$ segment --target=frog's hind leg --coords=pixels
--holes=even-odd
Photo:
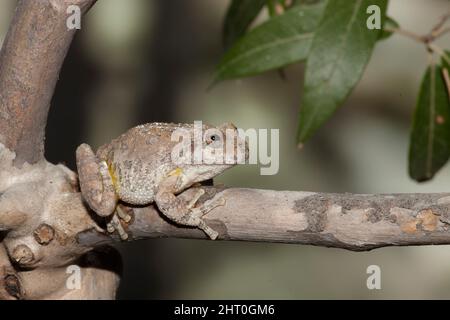
[[[88,204],[90,208],[94,210],[99,215],[103,217],[109,216],[114,212],[117,202],[117,198],[112,179],[109,173],[108,167],[105,161],[101,161],[94,153],[89,145],[85,144],[81,144],[76,151],[76,159],[79,179],[81,191],[84,199]]]

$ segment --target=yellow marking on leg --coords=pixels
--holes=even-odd
[[[175,169],[168,174],[168,176],[180,176],[183,172],[184,171],[180,168],[177,168]]]
[[[116,174],[114,165],[110,163],[107,163],[108,171],[111,177],[112,183],[116,192],[116,194],[118,194],[119,188],[119,182],[118,178]]]

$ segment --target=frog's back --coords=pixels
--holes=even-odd
[[[99,158],[107,162],[116,187],[116,191],[120,199],[131,204],[142,205],[152,203],[160,182],[176,167],[171,160],[171,154],[173,147],[177,142],[171,141],[172,132],[178,128],[185,128],[190,125],[158,123],[150,123],[134,127],[110,143],[99,148],[97,155]]]

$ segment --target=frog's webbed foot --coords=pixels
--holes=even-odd
[[[128,239],[128,234],[124,228],[122,224],[122,221],[128,224],[131,220],[131,216],[128,214],[118,205],[112,216],[110,221],[107,224],[107,230],[109,233],[113,233],[117,231],[120,237],[124,241]]]
[[[198,227],[202,230],[214,241],[218,236],[218,232],[211,228],[206,223],[202,218],[211,211],[216,208],[225,205],[226,201],[223,196],[214,196],[213,198],[208,200],[199,206],[194,208],[190,207],[190,212],[192,216],[190,220],[194,221],[198,221]],[[196,200],[193,204],[195,205]],[[202,190],[204,189],[199,189]]]

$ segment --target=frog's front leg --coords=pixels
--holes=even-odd
[[[118,199],[113,182],[112,178],[109,172],[107,163],[98,159],[92,150],[90,146],[86,144],[81,144],[76,151],[76,159],[81,191],[83,197],[91,209],[95,211],[99,216],[105,217],[113,215],[107,226],[108,232],[114,232],[114,230],[118,230],[120,237],[124,240],[129,238],[121,224],[116,210]]]
[[[216,207],[224,204],[224,200],[222,198],[213,200],[201,205],[198,207],[194,207],[195,204],[200,197],[205,191],[201,189],[195,190],[187,190],[182,194],[178,196],[175,195],[176,186],[178,183],[177,178],[172,176],[167,179],[160,187],[155,197],[155,202],[161,212],[172,221],[181,225],[197,227],[204,231],[213,241],[218,237],[218,232],[209,227],[202,218],[203,216]]]

